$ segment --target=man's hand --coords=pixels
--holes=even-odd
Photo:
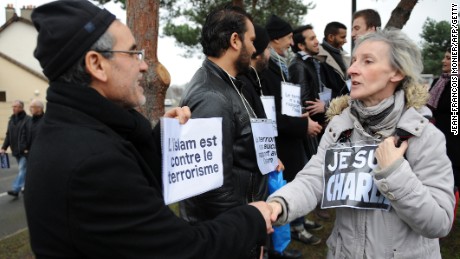
[[[406,140],[402,142],[400,148],[396,147],[396,143],[397,139],[393,136],[387,138],[382,142],[381,142],[375,152],[375,156],[377,160],[378,164],[382,169],[387,167],[394,163],[395,161],[404,156],[404,154],[408,148],[408,144]]]
[[[314,136],[318,135],[321,131],[322,130],[322,126],[318,123],[315,121],[313,121],[309,116],[308,119],[308,127],[307,132],[309,136]]]
[[[276,171],[281,172],[279,171],[284,171],[285,168],[284,165],[280,159],[278,159],[278,164],[276,168]]]
[[[278,217],[282,212],[282,205],[277,202],[272,201],[267,204],[272,208],[271,221],[272,223],[276,221]]]
[[[319,99],[314,100],[316,101],[305,101],[305,104],[308,105],[306,109],[312,115],[318,114],[321,113],[325,113],[325,102],[324,102]]]
[[[191,112],[188,106],[184,106],[182,107],[176,107],[170,110],[164,114],[164,117],[170,118],[174,118],[178,119],[180,124],[185,124],[191,116]]]
[[[260,211],[260,212],[265,220],[267,229],[267,234],[270,234],[274,232],[274,230],[271,223],[272,207],[267,204],[266,202],[262,201],[257,201],[259,202],[253,202],[248,204],[255,207]]]

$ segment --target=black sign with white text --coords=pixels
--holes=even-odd
[[[374,145],[349,146],[333,147],[326,150],[324,170],[324,183],[322,204],[322,208],[345,207],[349,207],[361,209],[378,209],[389,210],[391,205],[388,199],[381,194],[374,183],[372,175],[370,174],[377,165],[374,156],[374,152],[378,145]]]

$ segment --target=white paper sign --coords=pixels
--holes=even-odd
[[[267,117],[267,119],[271,120],[272,122],[273,127],[275,136],[278,136],[276,120],[276,110],[274,96],[260,96],[261,99],[265,113]]]
[[[324,88],[322,93],[321,91],[319,94],[320,100],[326,103],[331,100],[331,89],[327,88]]]
[[[301,115],[301,96],[300,98],[301,90],[300,85],[296,85],[284,82],[281,82],[282,98],[281,102],[282,100],[281,109],[282,107],[281,113],[290,116],[296,117],[300,117]]]
[[[205,192],[223,186],[222,142],[222,118],[211,118],[189,119],[186,124],[180,125],[177,119],[165,118],[161,118],[162,144],[162,175],[165,204],[170,204]]]
[[[263,119],[251,119],[251,125],[253,136],[256,154],[258,166],[261,173],[265,175],[275,170],[278,164],[278,159],[276,149],[275,138],[274,134],[271,120]]]

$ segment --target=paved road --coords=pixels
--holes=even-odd
[[[27,227],[23,200],[23,196],[21,195],[17,198],[7,195],[7,191],[11,189],[11,184],[14,180],[18,171],[17,167],[17,163],[15,159],[10,155],[10,159],[11,169],[0,169],[0,240],[14,233]]]

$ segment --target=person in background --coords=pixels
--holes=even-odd
[[[218,188],[179,202],[180,216],[187,221],[193,224],[213,219],[232,208],[256,201],[263,201],[267,198],[268,187],[267,176],[262,174],[258,167],[250,119],[258,117],[242,93],[243,83],[235,77],[239,74],[249,72],[251,55],[256,51],[253,42],[256,36],[251,17],[241,8],[230,5],[224,5],[210,12],[207,16],[201,32],[201,44],[206,58],[187,86],[182,97],[181,104],[190,107],[192,118],[207,118],[222,117],[223,185]]]
[[[444,133],[446,141],[447,154],[452,164],[456,188],[460,187],[460,136],[454,134],[451,130],[451,118],[452,114],[451,101],[452,92],[451,85],[451,48],[448,46],[442,60],[442,72],[441,76],[435,79],[431,85],[430,96],[428,103],[428,107],[432,110],[436,127]]]
[[[338,82],[336,83],[341,87],[338,89],[332,89],[331,99],[341,95],[350,94],[345,82],[348,78],[347,74],[347,70],[349,66],[350,62],[350,58],[347,53],[342,49],[343,45],[348,41],[346,40],[347,34],[347,27],[343,24],[339,22],[334,21],[327,24],[324,31],[324,37],[322,42],[319,46],[319,51],[318,56],[322,56],[325,58],[325,62],[333,68],[333,71],[339,75],[337,78]]]
[[[276,141],[278,152],[278,156],[284,164],[286,168],[283,173],[284,179],[288,182],[293,180],[298,171],[302,169],[308,161],[306,141],[309,136],[315,136],[321,132],[322,128],[320,124],[311,119],[307,112],[300,117],[295,117],[286,115],[281,113],[282,82],[290,82],[289,65],[287,59],[287,53],[293,42],[293,30],[290,24],[276,15],[271,15],[268,20],[265,26],[270,38],[269,49],[270,47],[270,58],[268,68],[262,72],[261,77],[266,83],[262,86],[264,95],[274,96],[275,101],[276,115],[278,134]],[[299,217],[297,220],[291,223],[291,237],[304,243],[309,244],[317,244],[322,240],[305,230],[304,224],[312,223],[303,217]],[[314,228],[320,228],[315,223]]]
[[[381,26],[381,21],[380,16],[378,12],[372,9],[364,9],[354,13],[352,19],[352,40],[355,42],[359,37],[364,35],[368,33],[377,31]]]
[[[18,197],[24,185],[25,178],[27,169],[27,135],[26,126],[31,118],[24,112],[24,103],[19,100],[15,100],[12,105],[13,113],[10,118],[8,123],[7,130],[4,142],[0,150],[0,153],[5,153],[9,146],[13,154],[18,163],[18,173],[15,179],[12,184],[12,189],[6,192],[7,194],[14,197]]]
[[[294,42],[292,49],[295,54],[289,67],[289,72],[291,76],[291,82],[301,86],[301,102],[303,106],[309,114],[310,118],[324,127],[326,123],[325,113],[330,101],[332,89],[342,89],[344,82],[330,65],[318,59],[319,47],[319,42],[311,25],[306,25],[295,29],[293,38]],[[316,153],[323,132],[315,136],[309,136],[306,141],[308,160]],[[327,210],[321,210],[319,206],[315,213],[319,218],[329,220],[330,216]],[[322,228],[320,224],[312,222],[308,222],[311,224],[304,224],[306,230],[318,230]]]
[[[263,96],[263,89],[262,85],[266,82],[261,78],[261,74],[264,70],[268,68],[268,64],[270,57],[270,51],[268,47],[269,39],[268,33],[264,27],[256,24],[254,24],[256,38],[253,43],[256,51],[252,54],[250,64],[250,69],[245,73],[241,73],[236,77],[244,83],[242,90],[244,96],[254,110],[258,118],[266,118],[266,114],[262,103],[259,96]]]
[[[43,121],[42,119],[44,115],[44,105],[42,101],[34,99],[30,104],[29,110],[30,110],[32,116],[26,126],[28,128],[26,129],[27,135],[27,142],[26,153],[28,153],[31,148],[32,144],[34,140],[38,134],[40,127]]]
[[[61,0],[41,5],[32,11],[32,21],[38,32],[37,45],[34,53],[50,83],[47,94],[47,108],[40,131],[31,148],[29,158],[29,174],[26,180],[25,206],[31,246],[36,258],[236,258],[255,257],[258,253],[257,247],[266,243],[267,233],[272,231],[269,219],[270,209],[266,203],[262,202],[236,207],[210,221],[192,225],[179,218],[164,202],[162,191],[160,129],[159,123],[152,131],[151,122],[135,109],[145,104],[145,97],[140,82],[148,67],[144,59],[144,51],[138,46],[130,29],[109,12],[96,6],[89,1]],[[177,107],[165,113],[165,117],[176,118],[183,124],[191,117],[189,107]]]
[[[298,174],[295,179],[269,197],[268,202],[273,208],[272,220],[279,224],[284,224],[312,211],[325,195],[322,203],[332,200],[328,188],[324,188],[323,178],[327,168],[340,178],[331,184],[340,189],[340,179],[349,179],[357,174],[371,181],[367,188],[361,189],[361,184],[348,184],[348,195],[338,197],[341,203],[359,201],[354,207],[342,206],[336,207],[336,218],[334,227],[328,241],[328,258],[441,258],[438,238],[446,236],[452,227],[454,202],[452,168],[446,153],[445,136],[424,116],[432,114],[425,105],[428,98],[428,93],[422,84],[421,75],[423,67],[420,50],[405,34],[398,30],[383,30],[368,34],[358,40],[352,56],[352,63],[348,71],[352,81],[351,96],[344,96],[334,101],[327,113],[332,116],[321,141],[318,152]],[[326,162],[326,153],[335,153],[333,144],[339,142],[354,147],[361,146],[365,143],[380,143],[373,146],[375,152],[368,152],[367,164],[372,163],[365,170],[356,164],[364,162],[358,158],[342,161],[340,167],[331,161]],[[403,139],[404,135],[398,133],[403,131],[412,133],[412,137]],[[335,156],[347,157],[348,149]],[[388,204],[388,210],[379,209],[380,204]],[[371,199],[375,187],[378,199]],[[361,196],[350,195],[359,191]],[[377,163],[372,165],[375,158]]]
[[[253,109],[258,118],[267,118],[260,96],[263,96],[263,86],[266,82],[260,76],[263,71],[268,68],[268,65],[270,57],[270,52],[268,45],[270,40],[266,29],[260,25],[254,24],[256,38],[253,43],[256,50],[252,55],[251,58],[250,70],[245,73],[240,74],[236,77],[243,82],[242,92],[244,96]],[[300,251],[292,249],[286,249],[281,253],[274,250],[272,244],[268,244],[264,254],[270,259],[283,258],[302,258],[302,254]],[[284,166],[279,159],[279,164],[278,171],[284,171]]]

